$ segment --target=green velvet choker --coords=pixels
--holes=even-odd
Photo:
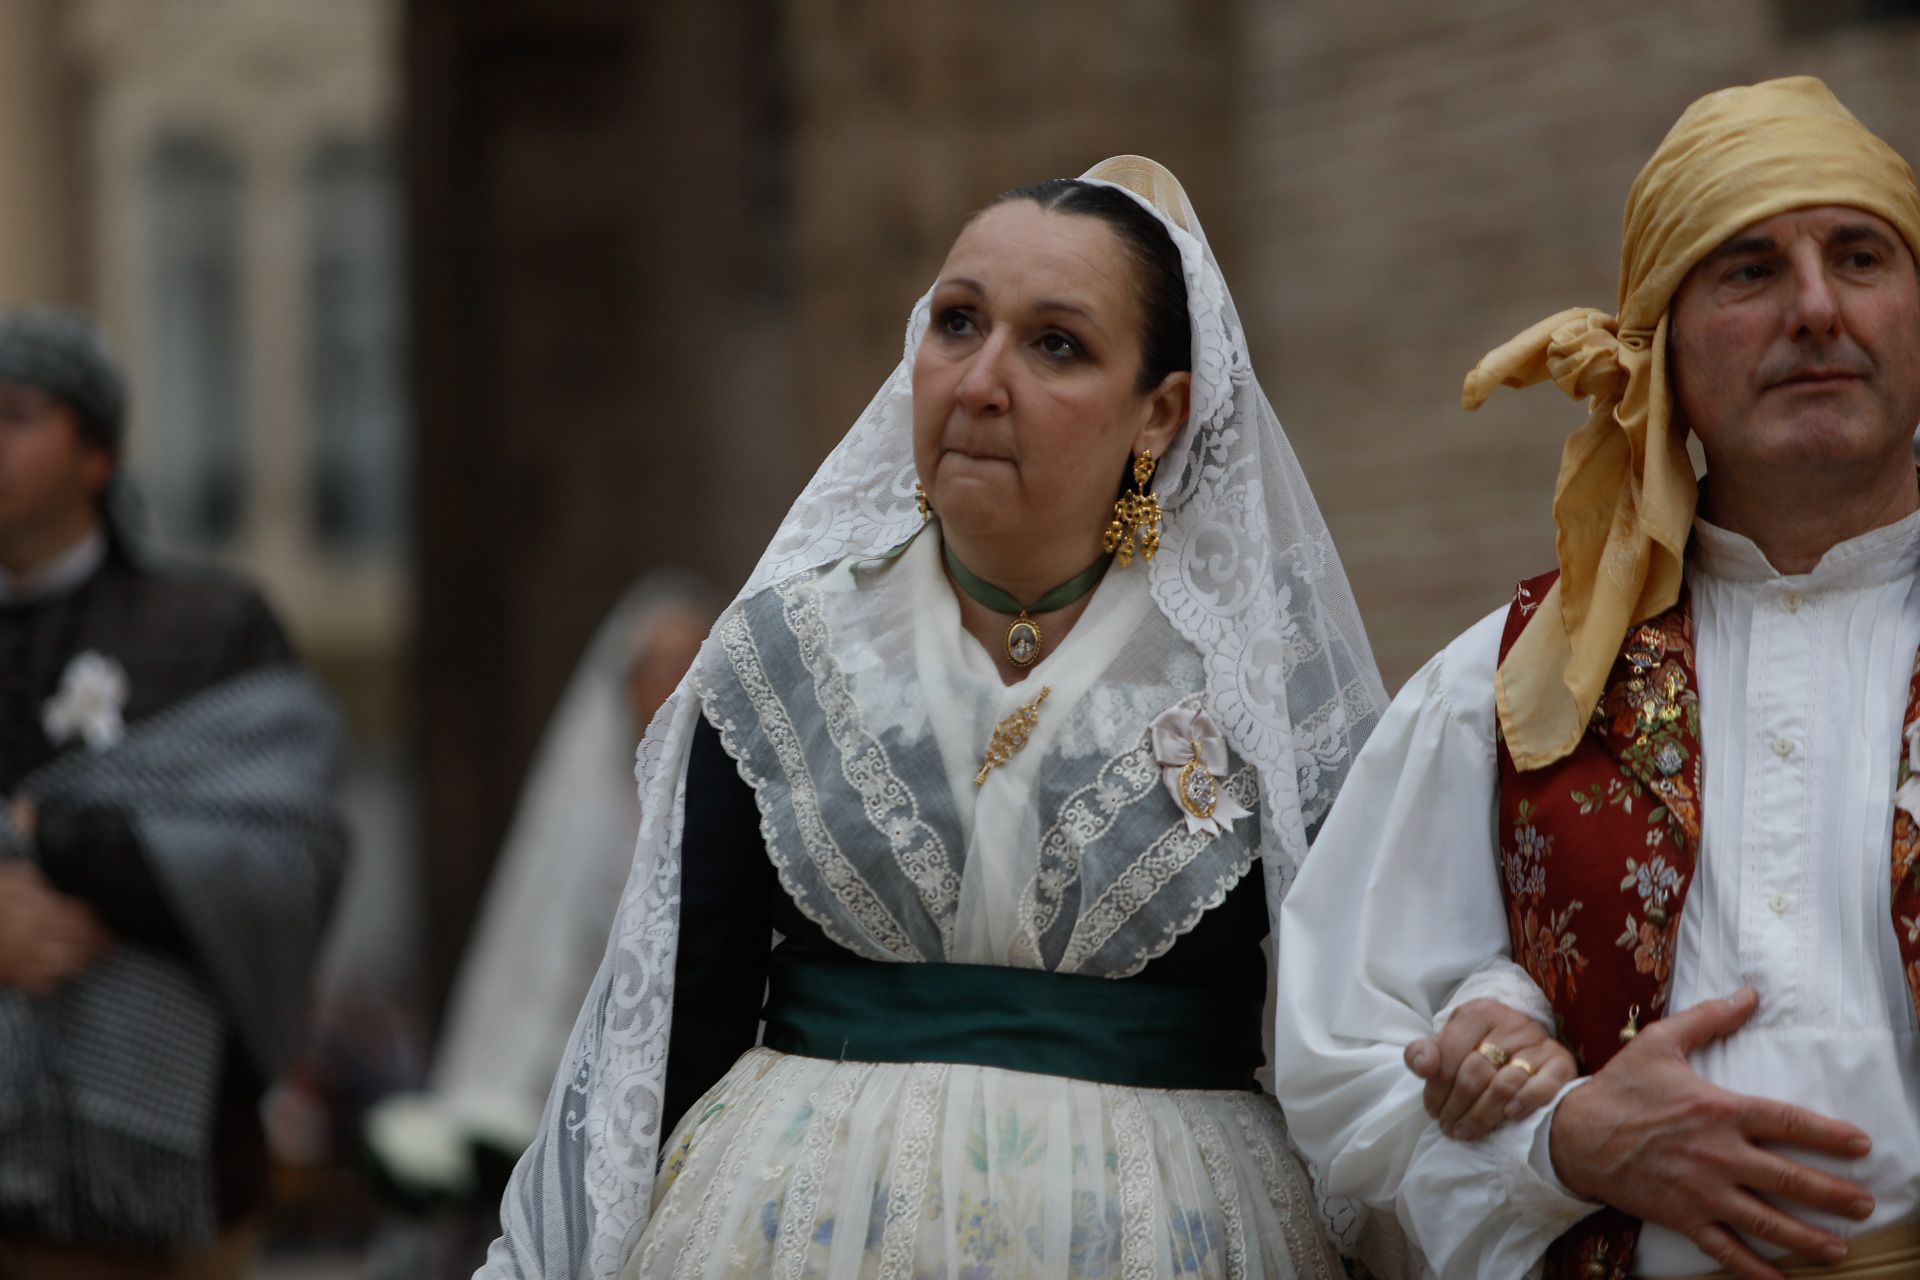
[[[1023,670],[1038,661],[1044,644],[1044,634],[1029,615],[1034,612],[1048,613],[1068,606],[1087,596],[1102,579],[1113,559],[1112,554],[1104,554],[1076,576],[1054,587],[1029,604],[1023,604],[1010,593],[967,569],[952,550],[950,542],[942,538],[945,563],[954,581],[975,601],[997,612],[1016,615],[1007,630],[1003,645],[1008,660]]]

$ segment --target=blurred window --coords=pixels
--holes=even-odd
[[[310,334],[311,510],[317,542],[330,551],[349,556],[378,556],[396,550],[402,535],[407,474],[401,372],[401,261],[394,168],[388,147],[364,139],[336,138],[320,142],[311,156],[306,179],[310,229]]]
[[[151,223],[153,387],[139,390],[150,397],[155,446],[146,452],[148,484],[162,531],[188,542],[211,545],[232,541],[244,516],[241,361],[244,357],[241,266],[242,178],[239,163],[221,142],[201,135],[173,134],[156,141],[145,174]]]
[[[1776,17],[1782,33],[1788,36],[1811,36],[1842,27],[1920,19],[1920,0],[1773,0]]]

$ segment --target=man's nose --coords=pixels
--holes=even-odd
[[[1825,262],[1817,252],[1807,252],[1793,256],[1790,269],[1791,301],[1787,320],[1792,336],[1819,338],[1832,336],[1838,331],[1840,312],[1839,300]]]

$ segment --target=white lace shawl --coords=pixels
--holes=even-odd
[[[1155,482],[1167,515],[1160,553],[1144,571],[1167,661],[1198,659],[1204,702],[1237,758],[1252,766],[1258,781],[1259,848],[1272,918],[1315,829],[1387,701],[1330,536],[1290,446],[1250,367],[1245,339],[1217,263],[1176,184],[1173,199],[1141,200],[1164,224],[1181,251],[1192,327],[1193,396],[1190,419]],[[673,1006],[685,766],[701,699],[684,683],[644,735],[636,764],[642,815],[633,864],[606,956],[576,1024],[537,1139],[518,1166],[501,1208],[503,1233],[478,1276],[616,1279],[649,1220]],[[920,528],[911,445],[910,369],[930,311],[923,295],[908,321],[904,358],[806,488],[695,666],[709,667],[729,623],[757,598],[817,571],[895,548]]]
[[[1001,965],[1113,977],[1131,976],[1163,954],[1246,875],[1262,842],[1256,819],[1195,831],[1163,781],[1148,728],[1158,715],[1204,701],[1202,664],[1151,604],[1141,574],[1110,572],[1075,625],[1016,686],[1005,686],[985,649],[963,630],[933,527],[898,558],[879,566],[854,562],[788,580],[739,604],[715,629],[719,643],[694,671],[694,688],[742,775],[754,786],[767,851],[789,896],[842,947],[873,960]],[[1044,689],[1049,693],[1022,749],[980,781],[976,777],[994,727]],[[1244,809],[1258,809],[1257,772],[1232,758],[1219,784]]]

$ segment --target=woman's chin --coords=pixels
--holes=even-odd
[[[1008,520],[1004,511],[979,511],[957,503],[952,510],[943,509],[939,512],[943,535],[958,546],[987,547],[999,545],[1021,535],[1018,527]]]
[[[971,476],[962,478],[943,477],[932,496],[932,503],[945,528],[968,536],[995,537],[1018,529],[1017,504],[1007,485],[993,483]]]

